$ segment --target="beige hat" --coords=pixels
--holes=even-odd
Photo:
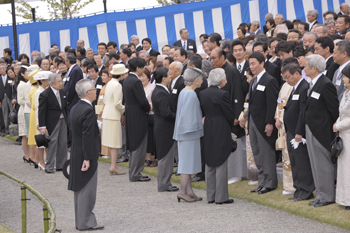
[[[32,77],[34,77],[34,80],[44,80],[48,79],[49,75],[53,72],[47,71],[40,71]]]
[[[123,64],[115,64],[117,65],[113,65],[112,71],[110,73],[113,75],[121,75],[126,73],[130,70],[124,67],[126,66]]]
[[[37,65],[32,65],[27,68],[28,74],[32,72],[33,71],[38,70],[41,68]]]

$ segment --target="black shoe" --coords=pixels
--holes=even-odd
[[[174,170],[172,174],[177,174],[177,170],[178,171],[176,168],[175,172]]]
[[[123,154],[120,158],[117,159],[117,163],[128,162],[129,161],[129,157],[127,153]]]
[[[215,200],[211,201],[208,201],[208,204],[211,204],[215,202]]]
[[[205,181],[205,178],[200,176],[195,176],[191,178],[191,182],[196,182]]]
[[[268,188],[263,187],[258,193],[259,194],[264,194],[274,190],[276,189]]]
[[[171,192],[178,191],[179,189],[179,188],[175,186],[170,186],[172,187],[168,187],[166,191]]]
[[[261,186],[259,186],[259,187],[253,190],[251,190],[252,194],[254,192],[258,192],[262,189],[264,188]]]
[[[77,230],[82,231],[88,231],[99,230],[104,229],[104,226],[100,225],[102,226],[99,225],[96,225],[96,226],[88,228],[89,229],[78,229],[77,227]]]
[[[145,177],[141,177],[136,181],[139,182],[144,182],[152,180],[148,177],[147,178]]]
[[[320,201],[313,206],[315,207],[320,207],[332,204],[335,202],[326,202]]]
[[[310,206],[312,206],[318,203],[319,202],[321,201],[317,199],[315,200],[310,202],[309,205]]]
[[[303,201],[303,199],[299,198],[295,198],[294,201]]]
[[[142,175],[143,178],[148,178],[150,177],[146,176]]]
[[[56,169],[56,171],[62,171],[62,169]]]
[[[14,143],[16,145],[22,145],[21,141],[16,141],[18,142]]]
[[[221,202],[216,202],[216,204],[229,204],[234,203],[234,200],[232,199],[228,199],[227,201]]]
[[[350,206],[346,206],[345,208],[346,210],[350,210]]]
[[[45,173],[52,174],[55,172],[51,170],[45,170]]]

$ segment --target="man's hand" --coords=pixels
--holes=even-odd
[[[302,140],[302,135],[296,134],[295,137],[295,141],[297,142],[301,142]]]
[[[2,108],[2,103],[0,101],[0,108]]]
[[[239,120],[235,119],[234,122],[234,126],[238,125],[239,124]]]
[[[267,124],[265,128],[266,135],[269,137],[271,136],[273,129],[273,125],[271,124]]]
[[[125,125],[125,115],[122,114],[121,117],[121,122],[124,127]]]
[[[241,128],[245,128],[245,125],[247,120],[243,118],[242,117],[239,121],[239,126],[240,124]]]
[[[12,102],[13,105],[17,104],[17,103],[16,99],[13,99]]]
[[[41,130],[40,128],[40,132],[42,135],[46,135],[44,134],[47,133],[47,129],[46,128],[42,128]]]
[[[282,127],[282,123],[277,117],[275,125],[277,129],[281,129]]]
[[[84,160],[82,166],[81,171],[87,171],[89,169],[90,165],[90,161],[88,160]]]

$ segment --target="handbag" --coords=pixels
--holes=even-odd
[[[277,138],[275,146],[277,151],[280,151],[284,149],[285,143],[284,137],[281,135],[281,130],[278,130],[278,138]]]
[[[335,137],[331,144],[331,154],[333,158],[338,158],[338,157],[340,154],[343,148],[343,142],[340,136],[339,137],[339,132],[338,132]]]
[[[9,120],[9,122],[13,124],[17,124],[18,120],[17,115],[17,111],[15,107],[15,105],[13,105],[13,108],[10,112],[8,116]]]

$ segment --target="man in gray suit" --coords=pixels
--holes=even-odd
[[[335,47],[333,55],[334,62],[340,65],[338,69],[335,71],[332,82],[335,85],[337,92],[339,103],[341,100],[344,92],[346,88],[347,87],[344,87],[342,70],[350,63],[350,42],[346,40],[344,40],[338,42]]]
[[[262,34],[264,34],[264,32],[260,30],[260,22],[258,21],[252,21],[251,24],[251,29],[252,33],[251,31],[250,35],[254,35],[256,36]]]

